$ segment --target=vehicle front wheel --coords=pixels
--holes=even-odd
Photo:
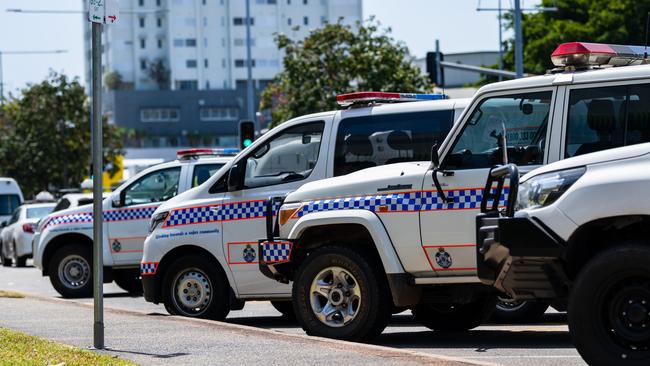
[[[464,304],[421,304],[412,309],[412,312],[417,321],[426,327],[438,331],[466,331],[477,327],[487,321],[494,310],[496,302],[496,296],[486,295],[472,302]]]
[[[650,247],[642,244],[629,243],[603,252],[588,262],[580,272],[570,294],[568,313],[569,329],[576,348],[585,361],[591,365],[617,365],[636,366],[647,365],[650,358]]]
[[[512,298],[505,296],[498,296],[495,310],[492,315],[492,319],[497,322],[504,323],[532,323],[541,321],[546,311],[549,307],[548,303],[537,301],[527,301],[513,300]]]
[[[378,260],[346,247],[334,246],[325,246],[309,254],[298,270],[293,287],[293,300],[297,319],[307,334],[354,341],[369,340],[379,335],[388,324],[393,306],[388,287],[382,271],[376,270],[380,265]]]
[[[49,278],[54,288],[65,298],[74,298],[91,297],[93,289],[92,284],[92,256],[91,247],[77,244],[71,244],[62,247],[55,252],[49,265]]]
[[[19,257],[18,254],[17,247],[15,241],[13,244],[13,251],[14,257],[13,262],[15,263],[16,267],[26,267],[27,256]]]
[[[126,291],[133,295],[141,295],[143,291],[142,283],[140,274],[138,270],[115,270],[113,274],[115,283],[121,288]]]
[[[230,311],[230,299],[227,280],[220,272],[215,269],[215,265],[203,257],[196,255],[187,255],[175,261],[166,272],[163,281],[163,301],[168,312],[173,315],[180,315],[188,317],[203,318],[217,320],[223,320]]]

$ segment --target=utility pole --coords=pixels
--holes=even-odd
[[[250,28],[251,24],[250,11],[250,0],[246,0],[246,41],[247,63],[247,118],[255,122],[254,105],[253,107],[254,100],[253,91],[252,68],[251,45],[251,39]]]
[[[523,41],[521,21],[522,15],[521,5],[520,0],[514,0],[514,15],[515,37],[515,71],[518,79],[519,78],[523,77]]]

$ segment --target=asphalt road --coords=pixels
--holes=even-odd
[[[543,323],[510,325],[492,324],[485,325],[468,332],[456,333],[434,332],[414,322],[408,311],[394,316],[390,325],[376,341],[378,345],[407,349],[422,352],[513,366],[585,365],[572,344],[566,323],[565,315],[551,311],[547,313]],[[276,330],[289,333],[300,333],[304,332],[296,324],[282,319],[277,311],[267,302],[248,302],[243,310],[231,312],[226,321],[232,323]],[[0,267],[0,289],[26,292],[43,296],[60,297],[51,286],[49,279],[40,275],[39,271],[31,267],[23,268],[10,268]],[[105,296],[104,305],[112,308],[143,311],[155,314],[167,314],[163,306],[147,303],[140,297],[132,297],[113,284],[104,285]],[[85,303],[92,303],[92,299],[80,299]]]

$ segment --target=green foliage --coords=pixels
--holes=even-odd
[[[11,99],[3,109],[4,115],[0,123],[0,175],[16,178],[27,199],[42,190],[56,190],[61,188],[78,187],[84,177],[88,175],[91,159],[90,111],[87,97],[81,84],[76,79],[70,80],[64,75],[51,73],[48,79],[23,89],[19,97]],[[115,127],[104,120],[104,164],[113,166],[113,174],[117,168],[115,162],[118,155],[122,153],[121,136]]]
[[[650,8],[650,0],[557,0],[558,12],[542,12],[530,14],[525,14],[522,20],[522,28],[524,43],[524,68],[527,73],[542,74],[553,67],[549,56],[560,43],[578,41],[617,44],[644,45],[646,17]],[[504,58],[506,69],[514,69],[514,41],[510,40],[507,45],[508,51]],[[548,7],[553,6],[553,0],[542,0],[542,6]],[[508,27],[512,28],[513,24],[511,20]]]
[[[104,85],[110,90],[118,90],[122,88],[122,84],[123,82],[122,77],[120,73],[116,71],[111,72],[107,73],[104,76]]]
[[[271,108],[273,125],[304,114],[334,109],[336,108],[335,98],[337,94],[359,91],[371,91],[425,92],[431,88],[427,77],[423,76],[419,68],[413,64],[407,48],[403,43],[395,41],[390,35],[390,29],[380,29],[380,24],[371,19],[365,23],[358,22],[355,26],[343,25],[340,20],[337,24],[328,24],[321,28],[314,30],[302,41],[295,41],[283,34],[277,34],[275,39],[279,49],[284,52],[284,69],[263,92],[260,109]]]

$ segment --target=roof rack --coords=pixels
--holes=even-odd
[[[385,92],[367,91],[369,92],[359,92],[337,95],[336,98],[337,104],[342,107],[349,107],[355,105],[365,105],[381,103],[396,103],[403,102],[426,101],[448,99],[448,96],[444,94],[427,94],[407,93]]]
[[[183,149],[177,151],[177,158],[180,160],[186,160],[200,157],[201,156],[234,156],[238,154],[240,150],[236,148],[193,148],[189,149]]]

